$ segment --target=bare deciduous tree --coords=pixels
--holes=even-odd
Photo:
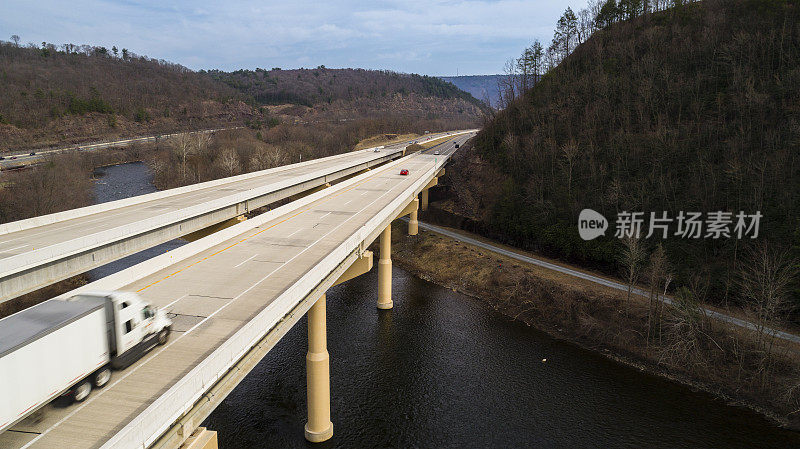
[[[573,140],[571,140],[561,146],[564,162],[563,166],[567,176],[567,185],[569,198],[572,199],[572,181],[574,165],[579,155],[579,149],[577,143]]]
[[[658,244],[650,257],[650,262],[648,267],[649,289],[648,318],[648,345],[653,336],[661,334],[661,323],[663,306],[663,302],[660,296],[662,287],[665,295],[671,280],[671,271],[669,267],[669,262],[667,258],[662,245]]]
[[[790,287],[797,274],[797,265],[795,261],[791,260],[785,250],[777,250],[764,243],[751,250],[748,255],[749,260],[741,269],[739,283],[742,297],[747,301],[747,305],[754,316],[760,354],[760,365],[759,369],[762,385],[766,383],[774,364],[774,346],[777,335],[769,329],[778,324],[789,308],[788,300]]]
[[[515,59],[511,58],[506,63],[503,70],[504,76],[499,78],[498,82],[499,98],[500,108],[505,108],[517,97],[517,91],[516,87],[518,82],[518,77],[517,64]]]
[[[622,265],[624,265],[628,288],[627,293],[627,299],[630,300],[632,290],[637,282],[646,256],[646,251],[640,239],[635,237],[627,237],[622,239],[623,247],[621,258]]]
[[[186,179],[187,175],[186,171],[187,167],[187,160],[193,152],[194,148],[190,134],[186,133],[181,133],[171,139],[170,146],[180,159],[181,165],[181,172],[182,180]]]
[[[230,149],[223,152],[219,159],[219,163],[227,175],[228,176],[233,176],[239,173],[241,169],[239,158],[236,152]]]

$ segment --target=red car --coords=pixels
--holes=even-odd
[[[400,171],[400,175],[408,175],[409,173],[407,169],[401,169]]]

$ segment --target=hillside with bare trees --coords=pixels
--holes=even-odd
[[[137,135],[182,129],[196,129],[236,122],[253,113],[252,108],[243,102],[244,97],[231,88],[208,79],[179,65],[135,55],[127,51],[109,50],[102,47],[63,45],[59,47],[45,43],[41,47],[21,46],[0,41],[0,150],[66,144],[93,139]]]
[[[134,54],[124,49],[69,44],[57,45],[48,43],[20,45],[17,36],[10,42],[0,41],[0,152],[63,145],[97,140],[226,126],[245,125],[255,129],[266,129],[281,123],[302,124],[346,121],[364,118],[403,118],[409,120],[447,120],[477,123],[482,113],[480,102],[440,79],[417,75],[358,69],[314,69],[219,72],[193,71],[177,64]]]
[[[214,70],[206,72],[209,77],[247,94],[262,104],[282,104],[289,103],[309,106],[341,100],[351,101],[363,98],[367,98],[375,100],[399,94],[403,95],[414,93],[421,96],[448,99],[459,98],[479,106],[477,100],[452,84],[435,77],[413,74],[360,69],[333,69],[320,66],[313,69],[286,69],[274,68],[270,70],[258,68],[254,71],[244,70],[225,72]]]
[[[707,0],[700,2],[675,2],[676,6],[654,12],[653,2],[609,1],[593,2],[594,14],[587,33],[578,38],[581,15],[567,11],[558,24],[552,45],[537,45],[509,64],[516,81],[505,92],[507,107],[486,124],[469,152],[461,154],[453,175],[458,211],[474,220],[476,230],[505,242],[618,275],[632,283],[647,278],[650,254],[663,249],[666,259],[667,286],[660,286],[722,307],[745,306],[775,319],[792,317],[800,304],[800,286],[797,275],[800,241],[800,7],[796,1],[770,0]],[[619,213],[642,211],[646,227],[651,212],[674,218],[669,236],[647,238],[647,227],[637,241],[616,238],[613,231],[587,242],[578,235],[578,214],[587,207],[602,213],[613,228]],[[696,239],[676,235],[676,218],[681,211],[702,213],[732,212],[731,231],[740,211],[763,214],[757,239],[703,235]],[[524,86],[525,77],[541,78],[534,86]],[[767,300],[757,292],[772,291]],[[756,303],[756,297],[769,301],[769,305]]]

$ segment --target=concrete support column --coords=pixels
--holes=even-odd
[[[217,431],[210,431],[203,427],[199,427],[184,443],[181,447],[181,449],[218,449]]]
[[[305,438],[311,442],[321,442],[330,439],[333,434],[333,425],[330,419],[330,379],[329,358],[326,339],[326,295],[322,295],[307,313],[308,323],[308,352],[306,357],[307,365],[307,395],[308,421],[305,426]]]
[[[425,189],[421,191],[421,208],[423,211],[427,210],[428,206],[428,189]]]
[[[408,225],[408,235],[413,236],[418,235],[418,211],[415,209],[410,213],[410,217]]]
[[[382,232],[380,239],[380,250],[378,270],[378,296],[377,307],[380,309],[390,309],[394,306],[391,295],[392,279],[391,244],[391,223]]]

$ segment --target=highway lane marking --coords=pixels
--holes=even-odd
[[[258,256],[258,254],[254,254],[254,255],[250,257],[238,264],[233,267],[236,268],[237,268],[242,265],[249,261]]]
[[[287,236],[288,237],[286,238],[291,237],[296,234],[302,230],[304,229],[301,229],[303,228],[299,229],[293,232]]]
[[[24,245],[12,248],[7,249],[3,249],[3,251],[12,251],[23,248],[31,245],[27,244],[26,244]]]
[[[165,310],[173,305],[177,302],[186,297],[190,295],[187,293],[164,306],[161,308]]]
[[[189,265],[137,290],[137,292],[140,292],[189,268],[204,261],[245,241],[279,225],[318,206],[318,204],[323,204],[332,200],[337,197],[355,189],[363,184],[388,171],[389,167],[386,167],[372,174],[363,180],[358,182],[347,188],[316,201],[310,204],[305,208],[277,222],[270,226],[263,229],[240,240],[205,257],[196,261]]]
[[[44,436],[67,420],[125,379],[158,355],[213,317],[218,313],[237,300],[296,258],[311,248],[325,237],[337,230],[354,217],[368,208],[402,184],[398,183],[335,227],[261,279],[237,295],[228,302],[217,309],[207,317],[200,321],[157,351],[152,353],[146,358],[128,371],[121,377],[95,394],[74,410],[25,445],[20,449],[26,449]],[[310,207],[302,212],[295,214],[284,220],[259,232],[239,241],[232,245],[200,260],[173,274],[176,274],[231,247],[280,224],[311,209]],[[370,180],[388,169],[384,169],[349,188],[332,195],[324,200],[320,198],[320,202],[326,202]],[[165,279],[165,278],[136,291],[140,291]]]

